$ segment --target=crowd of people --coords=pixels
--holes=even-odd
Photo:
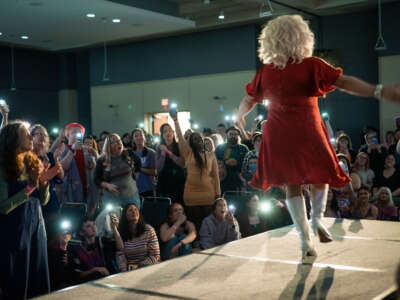
[[[387,132],[381,143],[377,130],[368,126],[362,130],[361,147],[355,152],[351,138],[342,130],[337,130],[330,146],[328,136],[331,127],[328,119],[322,124],[316,99],[333,89],[333,85],[361,96],[370,96],[374,91],[377,98],[398,99],[396,87],[371,86],[352,77],[342,75],[340,70],[311,55],[314,41],[308,26],[300,16],[284,16],[276,19],[284,25],[302,28],[307,48],[296,47],[296,51],[305,50],[287,57],[277,55],[263,43],[274,29],[273,25],[264,29],[260,38],[260,57],[265,64],[247,87],[247,94],[239,108],[238,126],[218,124],[215,130],[204,128],[203,132],[192,130],[182,133],[176,111],[170,112],[173,123],[161,125],[159,143],[149,134],[138,128],[122,135],[103,131],[98,137],[87,135],[83,125],[71,122],[53,139],[44,126],[37,124],[32,126],[22,121],[8,122],[8,108],[2,103],[0,110],[3,117],[0,134],[0,225],[5,229],[0,236],[0,285],[2,299],[25,299],[113,274],[134,270],[180,256],[207,249],[293,223],[299,233],[303,257],[316,256],[311,240],[307,214],[311,219],[312,228],[322,242],[332,241],[332,237],[321,221],[322,217],[399,221],[397,202],[400,196],[400,128]],[[144,218],[144,201],[152,197],[171,199],[171,204],[161,226],[153,226],[154,220]],[[257,102],[261,103],[265,96],[273,97],[267,122],[256,118],[250,132],[244,129],[244,118]],[[62,207],[67,204],[79,208],[84,204],[86,213],[75,227],[60,226]],[[271,89],[269,85],[281,86],[283,72],[298,90],[286,89]],[[313,69],[316,73],[314,80],[304,81]],[[298,91],[305,92],[299,101]],[[297,59],[303,63],[286,63]],[[301,72],[304,76],[289,76]],[[299,127],[293,133],[293,123]],[[302,105],[295,105],[306,99]]]
[[[202,132],[190,130],[183,135],[178,118],[173,115],[174,126],[162,124],[159,144],[152,143],[153,137],[141,129],[135,129],[121,139],[117,133],[102,132],[99,138],[85,135],[85,128],[79,123],[68,124],[55,138],[40,123],[29,127],[22,121],[4,122],[0,135],[1,179],[0,220],[4,228],[10,228],[2,235],[1,264],[1,280],[4,299],[22,299],[102,277],[139,268],[165,260],[210,248],[292,223],[284,202],[286,191],[285,186],[271,188],[268,192],[259,192],[247,184],[257,170],[257,158],[261,142],[260,127],[264,121],[256,119],[252,132],[245,132],[234,126],[227,127],[220,123],[215,131],[206,128]],[[358,151],[353,151],[351,138],[341,130],[336,131],[337,137],[334,146],[342,168],[353,180],[343,188],[329,188],[325,216],[337,218],[370,219],[399,221],[398,210],[394,203],[400,193],[399,162],[400,129],[387,133],[384,142],[380,144],[377,132],[372,128],[366,128],[362,135],[364,143]],[[143,199],[156,196],[172,199],[164,224],[154,229],[150,220],[145,220],[141,211]],[[74,231],[60,228],[60,209],[62,203],[86,203],[88,210]],[[309,211],[313,190],[309,185],[303,185],[302,190]],[[44,275],[37,281],[35,276],[38,272]],[[7,121],[7,113],[2,109],[3,118]],[[111,213],[105,206],[114,205]]]

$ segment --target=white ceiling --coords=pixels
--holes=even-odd
[[[259,18],[260,6],[267,0],[210,0],[210,4],[205,4],[203,0],[143,0],[136,3],[153,4],[157,1],[166,1],[171,5],[178,5],[180,18],[178,17],[116,3],[125,1],[119,0],[0,0],[0,43],[11,44],[48,50],[62,50],[93,45],[105,42],[111,43],[163,36],[186,32],[210,29],[244,23],[264,23],[267,18]],[[271,0],[274,15],[293,13],[299,13],[305,16],[320,16],[349,13],[371,9],[376,9],[378,0]],[[218,14],[223,9],[226,18],[222,21],[218,19]],[[91,19],[86,17],[86,13],[95,13],[97,18]],[[121,18],[121,23],[111,23],[112,18]],[[22,40],[20,35],[29,35],[29,40]],[[382,0],[383,4],[400,0]]]
[[[18,45],[51,50],[58,50],[86,46],[107,41],[123,40],[191,28],[195,26],[194,22],[186,19],[167,15],[103,0],[0,0],[0,42],[12,43]],[[95,13],[96,17],[92,19],[86,17],[86,13]],[[111,23],[112,18],[121,18],[121,23]],[[22,40],[20,35],[29,35],[29,40]]]

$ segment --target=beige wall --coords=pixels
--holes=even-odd
[[[394,56],[389,56],[379,57],[379,81],[383,84],[397,83],[400,82],[400,72],[399,74],[400,66],[400,55],[396,55]],[[380,120],[381,136],[384,140],[386,131],[395,129],[395,123],[394,118],[400,116],[400,105],[396,104],[385,101],[380,101]]]
[[[99,134],[103,130],[114,131],[120,133],[131,131],[138,124],[143,122],[145,113],[162,112],[161,98],[168,98],[170,102],[177,102],[179,110],[191,111],[191,119],[202,127],[208,127],[215,128],[217,124],[223,122],[226,114],[232,115],[245,94],[245,86],[254,76],[255,70],[181,78],[134,83],[97,86],[91,88],[91,95],[92,129],[95,134]],[[249,125],[256,115],[254,111],[248,119]],[[213,96],[221,96],[224,100],[214,100]],[[224,112],[220,113],[220,105],[224,106]],[[109,109],[110,104],[118,107]],[[128,109],[132,104],[132,110]]]

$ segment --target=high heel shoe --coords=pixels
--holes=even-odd
[[[302,252],[302,262],[307,263],[316,259],[317,253],[313,245],[310,232],[310,226],[306,214],[306,209],[304,201],[302,197],[298,196],[296,197],[290,198],[285,201],[289,212],[300,238],[300,245]]]
[[[312,193],[311,202],[312,206],[311,219],[311,225],[315,235],[318,236],[321,243],[327,243],[333,241],[332,236],[326,227],[322,223],[321,221],[326,208],[328,188],[328,185],[323,189],[314,189]]]

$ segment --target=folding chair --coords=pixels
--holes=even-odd
[[[168,215],[168,210],[171,204],[171,199],[167,197],[144,197],[142,204],[142,214],[145,220],[157,231],[162,224],[166,219]]]

